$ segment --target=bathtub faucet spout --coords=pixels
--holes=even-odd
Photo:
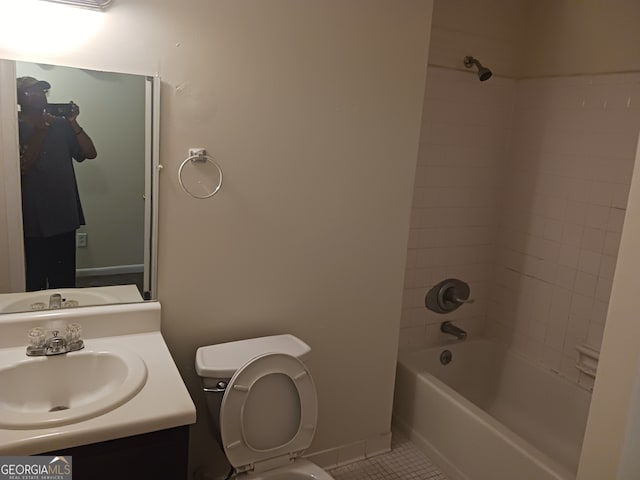
[[[446,321],[441,324],[440,330],[444,333],[450,334],[455,336],[458,340],[462,340],[466,339],[467,335],[466,331],[456,326],[449,321]]]

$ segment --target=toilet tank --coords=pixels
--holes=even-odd
[[[311,349],[305,342],[290,334],[283,334],[236,341],[201,347],[197,349],[195,362],[197,374],[202,377],[204,383],[212,383],[204,380],[209,379],[218,381],[230,379],[237,370],[253,358],[266,353],[284,353],[295,357],[303,361]]]

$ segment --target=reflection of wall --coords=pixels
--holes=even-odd
[[[0,253],[0,293],[24,291],[24,264],[23,260],[22,215],[20,203],[20,172],[18,162],[16,161],[18,148],[18,134],[15,113],[16,94],[15,87],[15,62],[0,60]]]
[[[4,180],[6,177],[4,161],[0,161],[0,179],[2,179],[2,191],[0,194],[0,252],[9,252],[9,226],[8,211],[11,207],[6,196],[6,189],[4,185]],[[0,292],[11,292],[10,271],[10,255],[3,253],[0,257]],[[0,146],[5,144],[4,135],[0,127]],[[0,103],[0,112],[4,111]],[[1,103],[2,96],[0,96]]]
[[[198,423],[192,430],[192,465],[210,464],[219,476],[227,473],[209,430],[205,403],[193,366],[195,349],[199,345],[280,332],[296,333],[313,347],[309,362],[319,393],[319,423],[311,452],[346,447],[325,456],[324,462],[345,461],[365,454],[365,439],[368,454],[388,447],[402,285],[428,44],[431,1],[418,0],[327,0],[320,2],[273,0],[266,2],[119,0],[105,13],[86,12],[87,22],[74,23],[73,43],[67,50],[44,54],[41,46],[16,45],[2,33],[19,21],[10,11],[0,11],[0,55],[105,69],[157,73],[162,77],[161,149],[159,294],[163,310],[162,332],[198,407]],[[194,200],[179,189],[176,172],[189,147],[206,147],[221,164],[226,180],[219,194],[208,200]],[[63,23],[78,10],[39,1],[43,9],[64,12]],[[29,22],[41,16],[34,3]],[[47,31],[46,45],[59,39]]]
[[[6,189],[2,183],[2,193],[0,193],[0,252],[9,252],[9,241],[8,209],[11,208],[6,197]],[[11,292],[10,279],[10,269],[9,265],[10,255],[2,254],[0,257],[0,292]],[[4,167],[4,161],[0,161],[0,178],[4,184],[5,174]],[[0,129],[0,145],[4,144],[4,138],[2,129]],[[1,103],[0,112],[3,111]],[[0,96],[0,102],[1,102],[2,96]]]
[[[48,100],[52,103],[65,103],[72,100],[80,106],[79,123],[91,136],[98,152],[97,159],[74,164],[87,225],[78,230],[88,234],[88,247],[77,250],[78,269],[116,266],[139,265],[143,263],[144,173],[144,77],[18,62],[16,68],[18,76],[29,76],[48,81],[52,86]]]

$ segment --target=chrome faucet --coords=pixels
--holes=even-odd
[[[59,336],[59,332],[56,330],[54,330],[50,339],[45,342],[44,347],[45,352],[44,355],[55,355],[69,352],[68,344],[66,339]]]
[[[74,351],[80,350],[84,347],[84,343],[81,337],[81,327],[77,324],[71,324],[67,326],[67,335],[64,337],[59,335],[59,330],[51,330],[51,337],[45,339],[46,335],[44,329],[36,327],[29,331],[30,343],[26,350],[26,356],[49,356],[63,354]]]
[[[49,309],[58,309],[62,308],[62,298],[61,294],[57,293],[51,295],[49,301]]]
[[[446,321],[441,324],[441,329],[440,327],[441,332],[449,334],[455,336],[458,340],[462,340],[466,339],[467,335],[466,331],[458,327],[449,321]]]

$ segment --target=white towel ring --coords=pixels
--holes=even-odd
[[[203,152],[201,152],[196,155],[189,156],[182,162],[178,170],[178,180],[181,187],[187,194],[196,199],[206,199],[215,195],[221,188],[223,180],[223,173],[220,166],[210,156]],[[219,174],[219,180],[217,185],[210,193],[203,195],[197,195],[190,191],[185,185],[183,179],[183,170],[186,165],[190,163],[190,162],[197,163],[209,162],[215,166]]]

